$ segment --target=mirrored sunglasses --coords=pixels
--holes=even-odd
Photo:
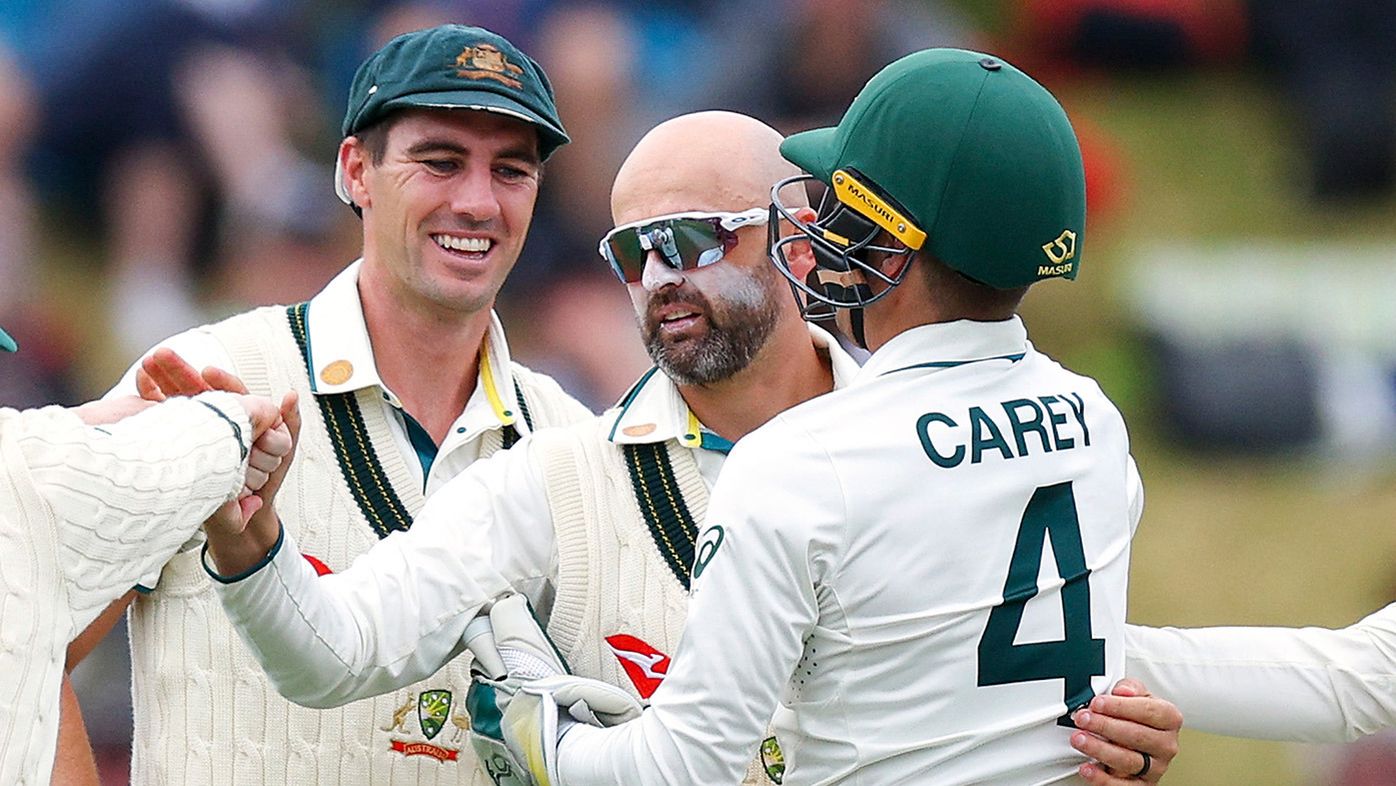
[[[599,244],[599,252],[622,282],[631,284],[641,280],[647,256],[651,250],[658,252],[661,260],[676,270],[685,271],[704,267],[719,261],[738,244],[736,229],[765,224],[769,218],[768,208],[754,208],[740,213],[717,212],[676,214],[651,218],[617,227],[610,231]]]

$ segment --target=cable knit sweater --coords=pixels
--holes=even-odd
[[[49,784],[56,747],[59,697],[67,644],[108,604],[130,589],[142,575],[165,563],[211,513],[241,489],[251,427],[243,407],[227,393],[206,393],[195,399],[175,399],[106,427],[87,427],[73,412],[57,407],[28,411],[0,410],[0,784]]]

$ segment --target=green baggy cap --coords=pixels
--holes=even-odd
[[[1012,65],[988,54],[956,49],[929,49],[896,60],[872,78],[855,99],[838,126],[794,134],[781,144],[782,156],[830,185],[843,202],[898,235],[888,216],[909,218],[925,235],[924,243],[908,242],[974,280],[999,289],[1017,288],[1051,277],[1075,278],[1080,264],[1085,222],[1085,181],[1079,145],[1063,108],[1045,88]]]
[[[351,136],[397,109],[413,107],[481,110],[512,116],[537,127],[541,157],[545,159],[570,140],[558,116],[552,86],[540,65],[503,37],[482,28],[459,25],[443,25],[398,36],[368,58],[356,71],[341,129],[343,137]],[[344,201],[349,201],[337,170],[335,179],[337,192]]]

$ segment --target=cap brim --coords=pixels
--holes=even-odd
[[[804,171],[827,183],[832,176],[832,169],[836,160],[836,127],[828,127],[815,129],[791,135],[782,142],[779,149],[782,156]]]
[[[18,348],[16,343],[12,337],[2,329],[0,329],[0,351],[13,352],[17,351]]]
[[[509,97],[486,91],[474,90],[414,94],[389,101],[384,106],[384,111],[406,108],[427,108],[460,109],[492,112],[512,117],[538,127],[541,137],[542,157],[546,159],[551,152],[559,146],[569,142],[570,138],[561,128]],[[337,196],[346,204],[353,204],[344,182],[341,164],[336,160],[334,183]]]

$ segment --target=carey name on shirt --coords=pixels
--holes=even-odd
[[[965,411],[951,413],[935,411],[924,414],[917,420],[917,433],[927,457],[941,468],[955,468],[966,462],[977,464],[989,459],[1011,460],[1038,452],[1047,453],[1090,446],[1090,433],[1086,422],[1084,397],[1074,393],[1013,399],[992,405],[968,407]]]

